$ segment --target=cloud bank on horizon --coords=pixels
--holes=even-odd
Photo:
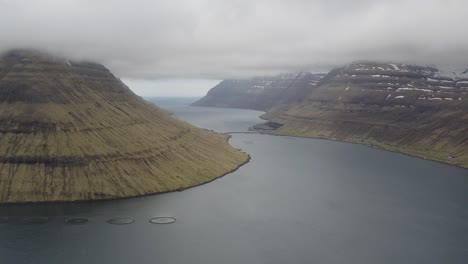
[[[195,78],[216,79],[303,70],[320,71],[328,70],[332,67],[357,60],[372,60],[427,64],[468,65],[468,35],[465,28],[468,23],[468,1],[460,0],[288,0],[239,0],[227,1],[205,0],[134,0],[130,1],[120,0],[0,0],[0,52],[15,48],[35,48],[75,59],[85,59],[103,63],[120,76],[128,78],[154,79],[163,78]]]

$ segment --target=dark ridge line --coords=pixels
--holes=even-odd
[[[17,164],[21,163],[30,164],[43,163],[47,165],[60,165],[64,164],[79,165],[87,165],[89,162],[94,161],[121,160],[121,159],[132,160],[144,159],[164,156],[168,153],[166,149],[156,153],[152,151],[160,151],[160,148],[151,148],[149,149],[144,149],[139,151],[131,152],[132,156],[139,155],[149,155],[147,156],[142,156],[125,158],[124,155],[126,153],[119,153],[100,155],[94,155],[82,157],[64,156],[51,158],[47,157],[35,156],[0,157],[0,163],[10,163]],[[174,138],[171,140],[175,140],[178,138]]]

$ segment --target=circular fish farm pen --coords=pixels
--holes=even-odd
[[[20,223],[25,224],[44,224],[50,221],[48,217],[25,217],[20,219]]]
[[[134,223],[135,220],[132,218],[120,217],[122,218],[112,218],[108,220],[107,219],[107,223],[115,225],[126,225]]]
[[[91,222],[90,218],[80,217],[71,217],[73,218],[69,218],[65,219],[64,223],[66,224],[75,225],[82,225],[87,224]]]
[[[176,220],[176,219],[172,217],[156,217],[151,219],[150,218],[150,223],[155,224],[171,224],[177,221]]]

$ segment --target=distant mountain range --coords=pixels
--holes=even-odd
[[[314,74],[307,72],[300,72],[298,73],[288,73],[267,77],[257,77],[249,79],[229,80],[224,80],[209,91],[207,95],[192,105],[197,106],[205,106],[249,109],[265,111],[280,102],[286,102],[298,100],[307,92],[309,88],[315,85],[326,74]]]
[[[433,66],[425,66],[368,62],[362,62],[348,65],[332,70],[317,82],[295,82],[294,88],[286,88],[273,99],[268,99],[269,104],[258,104],[250,101],[246,108],[268,111],[262,117],[270,122],[256,127],[260,129],[272,128],[263,132],[272,134],[325,138],[372,145],[389,150],[396,151],[465,167],[468,167],[468,75],[466,70],[457,71],[441,70]],[[229,102],[225,97],[230,92],[215,93],[216,86],[208,94],[209,100],[203,98],[196,104],[211,106],[214,101]],[[222,105],[236,108],[243,105],[239,103]],[[227,87],[223,85],[223,90],[235,90],[235,86]],[[258,93],[258,98],[263,93]]]

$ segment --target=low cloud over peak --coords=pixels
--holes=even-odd
[[[150,79],[165,78],[199,78],[222,79],[232,77],[271,74],[288,71],[313,70],[323,71],[334,66],[357,60],[379,60],[426,64],[449,64],[463,66],[468,65],[468,36],[465,32],[465,27],[468,23],[468,2],[461,0],[409,0],[363,0],[353,1],[325,0],[308,1],[304,0],[248,0],[226,1],[204,0],[164,0],[160,1],[138,0],[131,1],[115,0],[42,0],[34,1],[14,0],[0,0],[0,51],[16,48],[32,48],[44,50],[76,59],[91,60],[104,63],[121,77]]]

